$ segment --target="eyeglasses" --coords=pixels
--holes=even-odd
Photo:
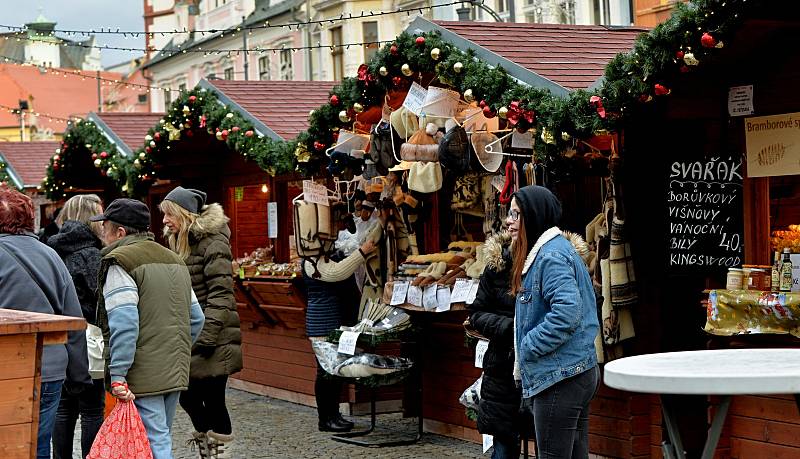
[[[520,217],[520,212],[517,210],[513,209],[509,209],[507,217],[513,221],[518,221]]]

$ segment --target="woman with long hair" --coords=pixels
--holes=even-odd
[[[511,205],[509,231],[516,236],[511,277],[511,292],[516,295],[514,334],[515,357],[514,378],[521,381],[523,404],[533,415],[537,448],[540,458],[588,458],[588,437],[589,405],[599,385],[599,372],[594,344],[599,329],[594,289],[584,261],[558,227],[562,211],[560,202],[548,189],[537,186],[527,186],[515,193]]]
[[[230,457],[229,445],[233,440],[231,420],[225,402],[225,395],[228,376],[242,369],[241,336],[240,324],[233,291],[232,258],[228,220],[218,203],[206,204],[206,194],[201,191],[178,186],[169,193],[159,207],[163,213],[164,233],[170,248],[184,260],[190,272],[193,289],[205,315],[205,325],[192,350],[189,387],[180,395],[180,404],[189,415],[195,429],[192,440],[198,447],[201,457],[220,458]]]
[[[103,355],[99,345],[103,338],[96,326],[97,301],[96,290],[101,256],[102,243],[99,237],[101,229],[99,222],[90,222],[89,218],[103,212],[102,204],[100,199],[96,194],[75,195],[65,203],[56,221],[61,230],[48,238],[47,244],[57,252],[64,262],[72,278],[84,317],[88,321],[87,337],[90,358]],[[81,457],[87,457],[103,419],[105,396],[103,377],[103,369],[90,364],[90,371],[93,384],[89,387],[74,387],[70,384],[64,384],[60,402],[57,410],[52,438],[53,446],[53,458],[58,459],[71,459],[73,455],[73,438],[76,424],[79,417],[81,421]]]

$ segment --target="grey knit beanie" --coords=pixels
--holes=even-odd
[[[189,189],[178,186],[167,194],[164,199],[172,201],[191,213],[199,214],[206,202],[206,193],[195,189]]]

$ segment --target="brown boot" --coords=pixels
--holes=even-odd
[[[210,430],[207,432],[208,450],[208,457],[212,459],[229,459],[233,458],[232,454],[230,450],[230,446],[234,439],[233,435],[218,434]]]

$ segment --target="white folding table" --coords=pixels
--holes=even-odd
[[[685,455],[674,412],[664,395],[672,394],[691,395],[719,395],[722,399],[709,430],[702,458],[712,458],[730,405],[732,395],[743,394],[795,394],[795,399],[800,410],[800,349],[735,349],[731,350],[709,350],[648,354],[624,358],[607,363],[604,368],[604,383],[609,387],[632,392],[661,394],[662,407],[669,440],[663,444],[665,458],[685,459]]]

